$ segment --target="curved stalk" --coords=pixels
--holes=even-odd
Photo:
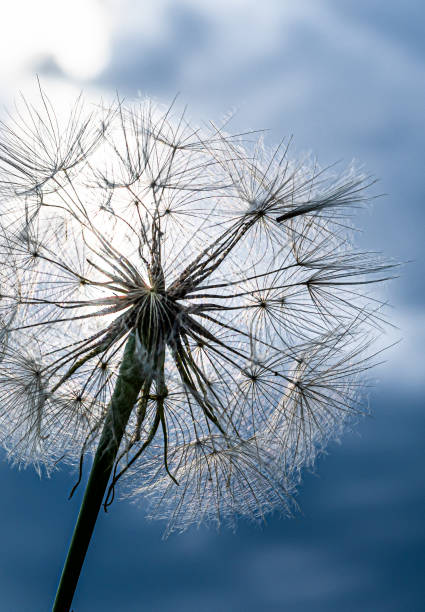
[[[113,393],[97,450],[93,462],[92,468],[60,580],[52,612],[69,612],[73,597],[98,515],[126,426],[132,410],[147,375],[135,352],[135,332],[131,332],[125,348],[116,385]]]

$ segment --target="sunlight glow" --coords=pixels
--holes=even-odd
[[[109,28],[105,10],[98,0],[75,0],[71,3],[63,1],[45,0],[39,3],[34,3],[27,0],[15,0],[15,2],[8,2],[3,8],[2,32],[0,38],[0,53],[6,60],[1,62],[0,75],[6,77],[17,76],[15,72],[36,67],[51,58],[65,74],[76,79],[86,80],[97,76],[107,65],[109,58]]]

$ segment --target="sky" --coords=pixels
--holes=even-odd
[[[295,3],[288,0],[171,0],[39,1],[17,0],[3,4],[0,44],[0,103],[4,114],[21,92],[30,97],[36,90],[36,74],[53,101],[63,105],[82,90],[88,100],[149,96],[167,104],[177,95],[195,121],[218,120],[232,111],[232,131],[264,129],[270,147],[293,134],[292,152],[297,158],[311,151],[323,166],[339,161],[342,168],[354,160],[379,180],[373,189],[379,197],[357,217],[358,244],[404,263],[397,278],[382,289],[382,298],[388,300],[390,327],[383,342],[386,346],[401,340],[385,353],[385,363],[376,372],[377,383],[369,399],[373,417],[364,420],[319,460],[315,474],[306,474],[297,497],[302,512],[290,520],[273,516],[262,529],[242,523],[236,533],[199,529],[162,541],[163,526],[145,521],[143,507],[118,501],[98,524],[75,601],[75,611],[208,610],[324,611],[420,611],[423,604],[422,576],[425,569],[424,476],[425,306],[425,240],[424,104],[425,98],[425,5],[417,0],[392,1],[305,0]],[[0,470],[4,502],[0,506],[3,553],[0,560],[0,590],[4,612],[48,611],[81,497],[67,501],[75,476],[64,471],[40,481],[33,471],[12,469],[4,460]]]

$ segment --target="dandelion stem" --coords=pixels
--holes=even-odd
[[[125,348],[116,385],[113,393],[105,422],[78,517],[58,588],[52,612],[69,612],[79,577],[106,489],[129,417],[145,378],[145,374],[135,353],[135,332],[131,332]]]

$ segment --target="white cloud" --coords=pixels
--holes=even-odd
[[[39,3],[28,0],[15,0],[2,4],[2,25],[0,39],[0,54],[3,59],[0,65],[0,76],[4,84],[16,82],[24,72],[45,59],[53,59],[61,70],[70,77],[84,80],[96,76],[107,64],[109,57],[109,27],[106,12],[99,0],[74,0],[70,2],[63,0],[43,0]]]

